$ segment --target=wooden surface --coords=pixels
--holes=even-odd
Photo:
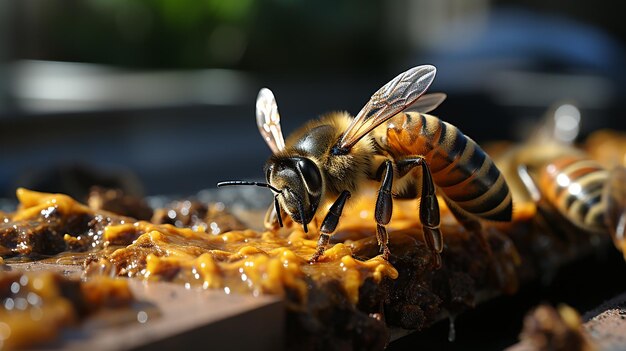
[[[129,279],[129,285],[137,301],[129,308],[103,311],[89,317],[77,327],[65,331],[59,341],[41,349],[94,350],[152,350],[156,349],[213,350],[280,350],[284,348],[284,326],[285,308],[282,300],[276,297],[227,294],[222,291],[206,290],[195,288],[187,289],[183,286],[160,282],[147,282]],[[11,270],[52,270],[61,272],[68,276],[80,275],[80,267],[36,263],[10,264]]]
[[[626,349],[626,291],[584,315],[583,318],[585,320],[584,329],[590,337],[594,345],[600,350],[605,351],[622,350]]]

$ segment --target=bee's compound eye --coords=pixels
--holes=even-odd
[[[319,168],[314,162],[307,158],[299,158],[297,164],[298,167],[302,174],[307,187],[311,192],[320,192],[322,187],[322,180]]]

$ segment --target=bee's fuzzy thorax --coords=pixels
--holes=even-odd
[[[339,194],[342,190],[347,190],[353,193],[357,192],[361,184],[369,178],[371,172],[374,149],[374,145],[373,141],[369,136],[365,136],[356,144],[352,148],[349,154],[343,155],[333,155],[329,148],[321,160],[326,174],[327,182],[327,190],[334,195]],[[319,122],[329,124],[333,126],[336,133],[334,137],[334,142],[330,147],[335,146],[337,142],[352,120],[353,117],[346,112],[333,112],[322,117]]]
[[[315,162],[322,171],[325,185],[323,191],[329,196],[334,197],[344,190],[355,192],[359,189],[359,184],[368,178],[371,171],[372,155],[375,150],[373,139],[368,136],[363,137],[350,151],[348,155],[332,155],[330,151],[337,143],[353,118],[349,113],[341,111],[329,113],[309,122],[289,136],[286,142],[286,149],[276,156],[281,157],[295,154],[309,158]]]

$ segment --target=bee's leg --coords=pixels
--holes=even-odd
[[[385,227],[390,221],[393,210],[392,190],[393,176],[393,165],[391,161],[387,160],[381,166],[381,171],[383,172],[381,185],[379,190],[375,207],[375,220],[377,224],[377,239],[384,259],[388,259],[390,252],[387,245],[389,237]]]
[[[327,245],[329,242],[331,234],[335,231],[344,206],[346,202],[350,197],[350,192],[345,190],[344,190],[330,208],[322,223],[320,230],[320,236],[317,245],[316,251],[309,261],[312,262],[316,262],[323,254]]]
[[[422,182],[419,215],[422,226],[425,241],[432,254],[435,267],[437,268],[441,267],[441,258],[440,254],[443,249],[443,240],[441,232],[439,228],[440,220],[440,212],[435,187],[430,170],[424,158],[418,157],[402,159],[397,162],[398,171],[400,176],[407,175],[415,166],[421,166],[422,172]]]

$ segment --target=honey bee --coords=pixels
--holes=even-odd
[[[586,230],[597,232],[605,228],[604,218],[605,210],[603,202],[601,201],[603,189],[608,179],[609,172],[596,162],[583,155],[577,153],[573,155],[563,156],[551,161],[541,169],[539,177],[539,187],[549,202],[573,223]]]
[[[562,145],[558,146],[554,145],[549,147],[559,149],[553,158],[530,168],[528,164],[520,165],[518,170],[522,181],[527,188],[533,200],[541,206],[546,206],[555,211],[561,216],[582,230],[598,234],[609,232],[617,243],[624,240],[626,217],[626,169],[619,167],[609,170],[580,150],[570,146]]]
[[[419,215],[426,243],[432,254],[437,268],[441,263],[440,254],[443,248],[438,200],[436,192],[437,188],[455,216],[468,229],[481,234],[479,219],[498,221],[510,221],[512,216],[512,198],[504,178],[486,153],[471,139],[454,126],[434,116],[426,114],[441,104],[447,95],[440,93],[423,95],[434,80],[436,68],[430,65],[421,65],[400,74],[377,91],[354,118],[345,112],[334,112],[309,122],[284,141],[276,101],[270,90],[265,88],[260,91],[256,104],[257,122],[261,134],[273,152],[265,167],[267,183],[258,182],[232,181],[218,183],[218,187],[229,185],[254,185],[270,188],[274,194],[274,202],[266,217],[266,225],[271,228],[281,226],[283,211],[294,221],[303,225],[304,231],[320,209],[332,203],[322,222],[316,251],[310,261],[316,261],[321,257],[339,221],[344,206],[352,194],[356,194],[365,182],[380,182],[374,214],[378,244],[385,260],[389,257],[387,225],[390,221],[393,209],[393,198],[420,198]]]
[[[573,146],[572,142],[577,137],[580,123],[579,112],[575,105],[565,104],[549,110],[543,122],[527,143],[513,152],[512,156],[515,160],[511,165],[516,165],[519,178],[527,191],[530,200],[534,201],[544,217],[552,219],[555,212],[560,216],[584,231],[595,233],[611,233],[616,243],[623,242],[626,224],[626,168],[617,166],[610,170],[582,150]],[[566,139],[558,138],[572,130],[576,131]],[[565,119],[568,123],[560,123],[560,119]],[[517,198],[529,199],[525,195]],[[564,115],[561,111],[568,111]],[[571,116],[578,116],[574,120]]]

